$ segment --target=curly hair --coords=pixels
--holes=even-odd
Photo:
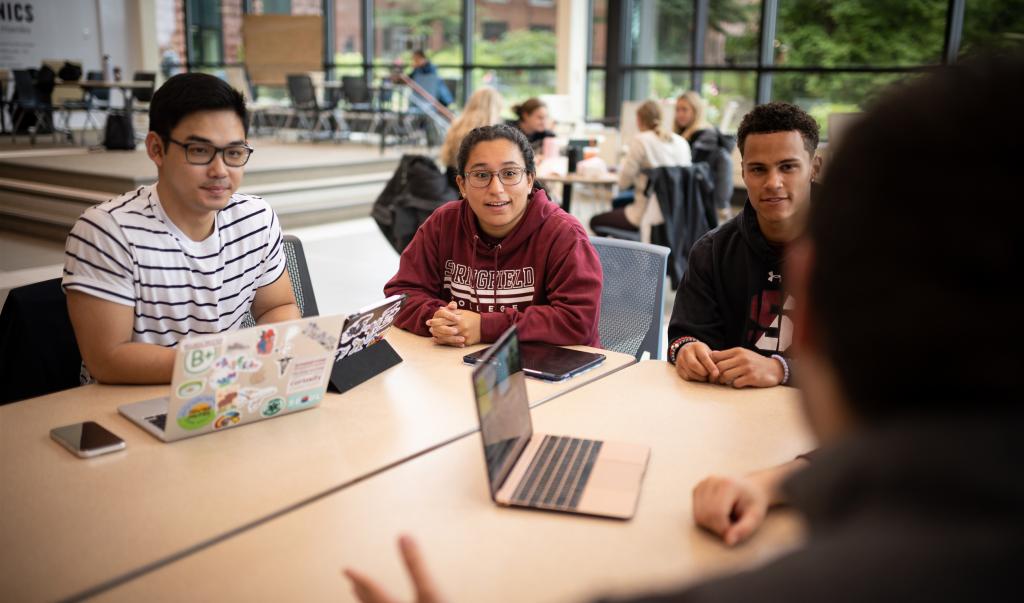
[[[749,134],[763,134],[779,132],[798,131],[803,139],[804,145],[809,154],[814,157],[819,141],[819,127],[817,123],[807,112],[793,104],[782,102],[773,102],[757,106],[743,117],[738,132],[738,147],[742,155],[745,141]]]
[[[532,176],[536,174],[536,169],[533,149],[523,133],[517,128],[504,124],[484,126],[473,129],[464,137],[460,146],[457,158],[458,168],[458,173],[464,175],[469,156],[473,148],[479,143],[496,140],[508,140],[517,146],[522,154],[526,173]]]

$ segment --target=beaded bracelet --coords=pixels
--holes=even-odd
[[[782,385],[788,384],[790,377],[790,371],[787,360],[780,354],[772,354],[770,357],[777,360],[781,363],[784,370],[784,374],[783,378],[780,383]]]
[[[676,362],[678,351],[688,344],[700,341],[697,338],[689,336],[684,336],[677,339],[670,344],[668,351],[668,359],[670,363],[675,364]]]

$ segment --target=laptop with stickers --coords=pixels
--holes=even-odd
[[[186,337],[177,345],[173,376],[169,396],[119,406],[120,413],[159,439],[170,442],[308,409],[319,405],[325,393],[344,318],[340,315],[312,317],[217,334]]]
[[[514,325],[507,330],[479,361],[472,373],[486,466],[492,499],[498,504],[626,519],[634,516],[650,453],[648,446],[534,433],[516,330]]]

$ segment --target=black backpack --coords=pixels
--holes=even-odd
[[[111,111],[107,117],[103,145],[107,150],[135,150],[136,144],[134,130],[132,122],[131,115],[121,111]]]
[[[410,243],[418,228],[436,208],[447,202],[459,198],[458,193],[450,188],[445,174],[441,172],[431,158],[420,155],[404,155],[396,171],[374,203],[371,215],[393,248],[399,253]]]

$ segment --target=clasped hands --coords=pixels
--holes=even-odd
[[[479,343],[481,339],[481,315],[475,312],[459,309],[454,300],[446,306],[438,308],[433,317],[425,322],[428,327],[435,344],[463,347]]]
[[[696,341],[683,346],[678,352],[675,365],[678,374],[685,380],[723,384],[737,388],[750,387],[770,387],[780,384],[784,377],[784,370],[780,362],[773,358],[763,356],[751,350],[739,347],[714,352],[704,342]]]

